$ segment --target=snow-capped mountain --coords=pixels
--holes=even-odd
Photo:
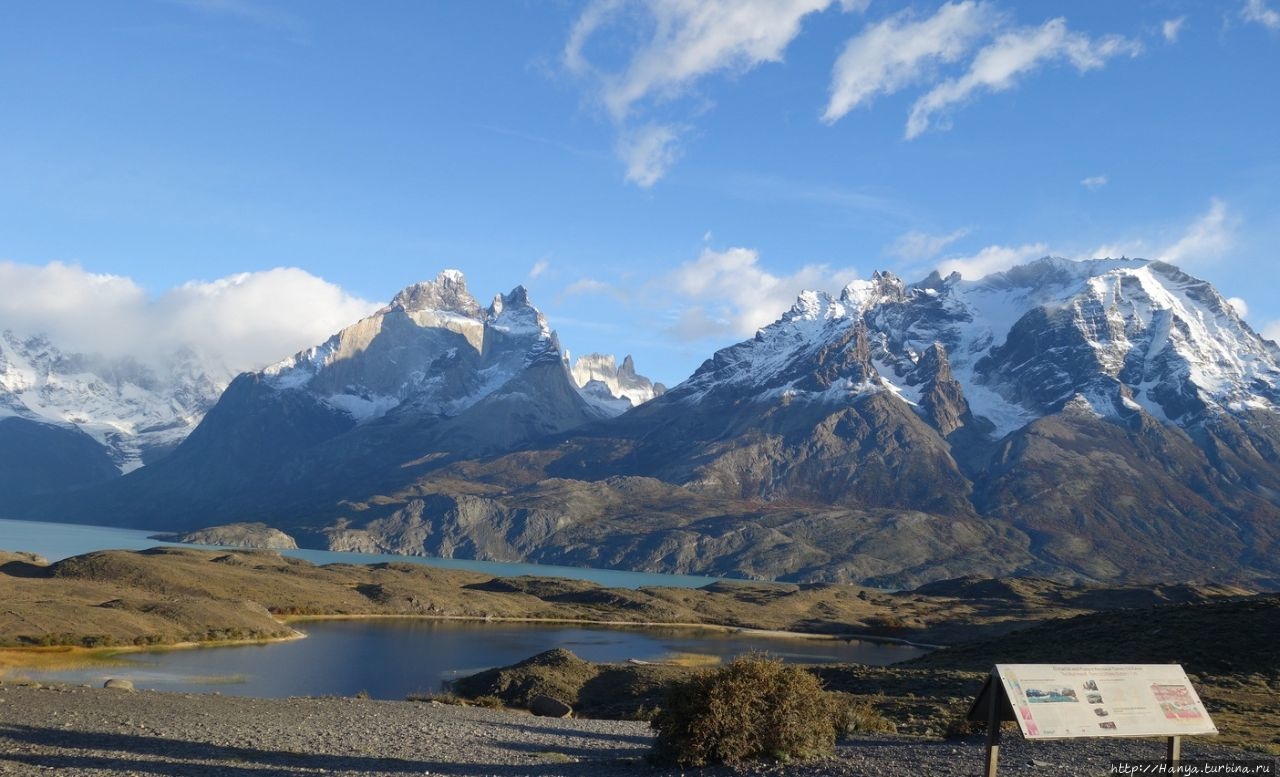
[[[529,441],[616,415],[624,409],[585,399],[570,376],[554,333],[521,286],[482,307],[469,293],[461,273],[449,269],[433,280],[404,288],[389,304],[317,345],[261,371],[237,376],[197,427],[169,457],[111,485],[101,499],[130,505],[130,520],[170,521],[170,505],[181,502],[185,529],[215,523],[227,517],[275,511],[301,501],[369,493],[436,461],[508,451]]]
[[[1280,355],[1211,286],[1165,264],[1132,260],[1071,261],[1048,258],[977,280],[934,275],[911,285],[886,272],[849,284],[838,297],[807,291],[783,317],[748,340],[718,351],[685,382],[620,414],[600,398],[626,396],[634,369],[597,358],[579,360],[576,380],[546,323],[520,288],[481,308],[456,272],[407,289],[384,309],[284,363],[236,379],[193,433],[169,457],[82,495],[41,504],[28,516],[182,529],[246,521],[266,521],[311,546],[709,574],[908,585],[954,575],[1046,574],[1068,579],[1146,581],[1202,578],[1280,582]]]
[[[456,270],[445,270],[433,281],[404,288],[387,306],[318,345],[264,370],[265,383],[280,390],[305,390],[362,425],[408,403],[414,411],[444,417],[456,416],[502,387],[532,363],[558,356],[561,348],[542,313],[530,304],[526,290],[518,286],[509,294],[496,296],[485,309],[468,292],[463,274]],[[617,368],[612,357],[593,355],[579,360],[571,375],[583,398],[603,416],[615,415],[662,392],[662,387],[637,374],[630,356]]]
[[[847,402],[867,392],[889,391],[920,408],[940,358],[961,390],[969,413],[989,437],[1000,438],[1074,402],[1104,417],[1123,418],[1141,410],[1161,421],[1187,428],[1203,420],[1206,413],[1239,412],[1247,408],[1275,411],[1280,404],[1280,349],[1254,332],[1212,286],[1164,263],[1125,259],[1078,262],[1048,258],[974,281],[934,275],[911,285],[886,272],[849,284],[838,297],[807,291],[783,317],[750,340],[724,350],[671,394],[692,403],[710,394],[750,387],[764,397]]]
[[[432,282],[416,284],[401,291],[388,305],[319,345],[263,370],[264,383],[279,390],[306,390],[359,423],[373,421],[408,402],[419,412],[445,416],[455,416],[501,387],[525,367],[549,354],[558,356],[559,346],[542,313],[529,304],[526,291],[520,286],[507,295],[498,295],[486,310],[468,293],[463,275],[455,270],[446,270]]]
[[[0,418],[10,417],[82,431],[103,447],[116,469],[127,473],[169,451],[190,433],[230,381],[232,375],[201,363],[191,351],[173,354],[158,365],[145,364],[136,359],[64,352],[43,336],[21,336],[8,330],[0,332]]]
[[[572,360],[571,375],[584,396],[597,401],[617,412],[624,411],[644,403],[666,392],[666,387],[661,383],[655,383],[645,376],[636,373],[634,361],[629,354],[625,357],[621,366],[617,365],[615,357],[609,354],[590,353]],[[567,364],[571,362],[571,355],[566,351],[564,357]]]

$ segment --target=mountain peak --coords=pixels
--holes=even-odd
[[[856,280],[848,284],[841,292],[840,301],[859,311],[864,310],[887,301],[901,301],[905,296],[905,283],[890,271],[875,271],[870,280]]]
[[[569,373],[585,397],[596,404],[616,412],[621,412],[644,403],[666,392],[664,384],[653,382],[645,376],[637,374],[633,358],[629,355],[625,356],[622,365],[618,366],[614,354],[590,353],[579,357],[573,362]],[[565,358],[567,363],[570,358],[567,352]]]
[[[434,311],[455,313],[471,318],[482,318],[484,313],[480,305],[469,292],[463,275],[459,270],[447,269],[438,274],[435,280],[417,283],[405,288],[394,297],[387,309],[401,309],[409,313],[424,311]]]
[[[982,277],[975,282],[991,288],[1011,288],[1042,289],[1057,286],[1070,286],[1092,278],[1123,270],[1129,270],[1153,265],[1149,260],[1123,258],[1117,259],[1105,258],[1081,260],[1073,260],[1060,257],[1046,256],[1039,259]]]
[[[801,292],[790,310],[783,314],[782,321],[796,321],[800,320],[817,321],[842,315],[843,310],[828,293],[820,291],[806,290]]]

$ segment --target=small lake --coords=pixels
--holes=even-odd
[[[651,573],[581,567],[380,554],[371,554],[300,549],[279,551],[284,555],[304,559],[318,565],[335,563],[370,564],[398,561],[443,568],[466,570],[499,577],[531,576],[556,577],[591,581],[604,586],[620,588],[665,587],[697,588],[716,581],[713,577]],[[104,549],[140,550],[159,546],[208,547],[161,541],[149,537],[157,531],[126,529],[86,525],[23,521],[0,519],[0,550],[35,552],[51,561]]]
[[[439,691],[446,681],[493,667],[510,665],[552,648],[564,648],[591,662],[619,662],[631,659],[659,661],[695,655],[705,661],[726,660],[749,651],[765,651],[790,663],[857,663],[881,665],[909,659],[927,652],[913,647],[855,641],[776,638],[698,629],[596,627],[393,619],[338,620],[301,623],[308,639],[257,646],[223,647],[122,654],[115,665],[48,672],[22,671],[22,675],[39,680],[101,685],[108,678],[129,679],[140,689],[267,697],[367,694],[374,699],[403,699],[411,693]]]

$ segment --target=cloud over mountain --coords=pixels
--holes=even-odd
[[[211,281],[191,281],[152,297],[132,278],[90,272],[77,265],[54,262],[41,266],[0,261],[0,285],[7,293],[0,296],[0,328],[24,334],[46,334],[63,348],[112,356],[131,355],[145,360],[188,347],[204,360],[234,372],[258,368],[316,342],[374,310],[375,306],[304,270],[290,267],[236,274]]]

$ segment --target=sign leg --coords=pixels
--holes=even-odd
[[[1167,759],[1168,773],[1176,775],[1180,773],[1179,765],[1180,759],[1180,735],[1169,736],[1167,742]]]
[[[991,684],[991,701],[988,712],[987,721],[987,731],[985,751],[985,760],[984,777],[996,777],[1000,744],[1001,728],[1000,712],[1003,706],[1005,695],[1003,685],[996,677]]]

